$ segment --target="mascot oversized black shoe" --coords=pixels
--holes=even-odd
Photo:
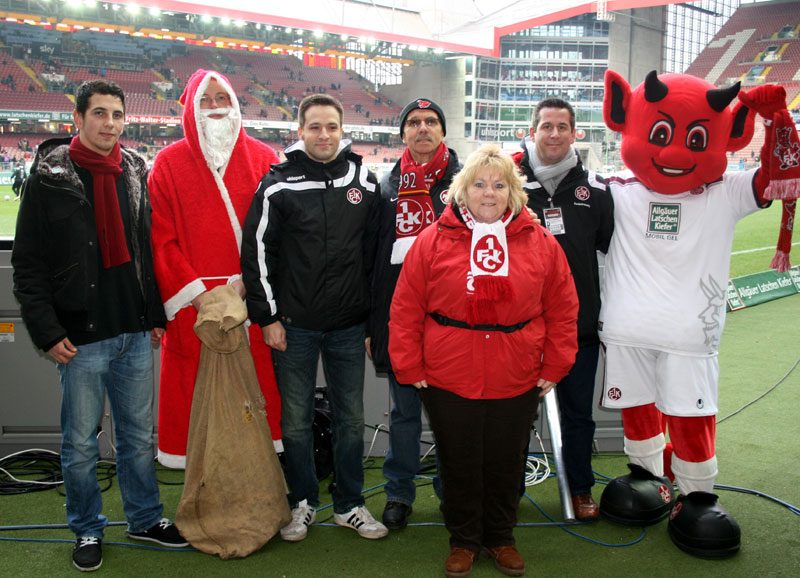
[[[668,526],[668,531],[672,541],[681,549],[698,557],[717,558],[728,557],[739,551],[741,540],[741,530],[735,519],[719,504],[717,495],[699,491],[679,496],[673,508]]]
[[[618,524],[644,526],[654,524],[662,520],[669,514],[672,503],[672,485],[667,477],[658,477],[640,466],[633,464],[628,464],[631,473],[612,480],[603,491],[600,504],[600,515]]]

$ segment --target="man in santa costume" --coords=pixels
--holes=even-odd
[[[726,557],[739,551],[741,531],[736,521],[719,503],[713,491],[718,470],[715,449],[715,417],[717,410],[719,372],[717,354],[724,325],[730,254],[736,221],[782,198],[784,205],[782,228],[773,268],[787,270],[795,200],[800,189],[800,168],[787,152],[798,139],[785,105],[785,89],[768,84],[740,94],[738,84],[722,89],[692,75],[650,73],[643,84],[633,90],[619,74],[608,70],[605,81],[604,120],[611,129],[622,133],[621,157],[630,170],[607,178],[615,203],[615,228],[606,264],[598,331],[607,351],[603,406],[622,409],[625,451],[631,461],[631,473],[609,482],[601,500],[600,513],[613,521],[638,525],[655,523],[669,515],[668,534],[680,549],[702,557]],[[751,140],[756,112],[764,119],[766,134],[760,169],[725,173],[728,152],[742,149]],[[673,478],[681,494],[673,504],[671,485]]]
[[[156,157],[148,182],[153,209],[152,238],[156,275],[168,321],[161,358],[158,434],[158,460],[167,467],[184,468],[190,413],[201,345],[193,330],[198,308],[207,291],[218,285],[228,283],[244,298],[245,293],[240,267],[241,227],[260,179],[279,158],[270,147],[246,134],[242,126],[239,103],[228,80],[217,72],[200,69],[191,76],[181,97],[185,138],[163,149]],[[262,392],[265,398],[268,419],[276,448],[280,451],[280,400],[274,377],[270,350],[264,343],[259,326],[249,327],[250,346]]]

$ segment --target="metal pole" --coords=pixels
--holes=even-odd
[[[562,507],[562,514],[565,522],[575,522],[575,516],[567,476],[563,463],[563,458],[560,421],[557,398],[554,390],[551,389],[544,397],[545,416],[547,420],[551,443],[552,452],[556,466],[556,473]]]

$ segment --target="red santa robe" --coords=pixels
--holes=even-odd
[[[209,164],[204,150],[207,146],[199,127],[199,100],[212,78],[230,94],[232,106],[239,113],[239,104],[227,78],[215,71],[198,70],[189,80],[180,101],[184,105],[183,122],[185,138],[163,149],[156,157],[148,182],[153,210],[152,238],[156,275],[168,322],[162,343],[158,427],[158,459],[165,467],[184,468],[190,414],[201,344],[193,329],[197,313],[191,303],[194,298],[240,273],[241,227],[260,179],[279,158],[270,147],[246,134],[239,119],[238,137],[227,165],[216,171]],[[271,360],[271,350],[264,342],[260,328],[254,325],[249,328],[251,350],[261,388],[265,398],[269,424],[278,450],[281,436],[280,420],[281,408]]]

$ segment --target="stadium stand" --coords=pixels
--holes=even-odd
[[[719,31],[715,37],[690,66],[686,72],[698,76],[718,85],[724,85],[741,80],[744,88],[767,83],[782,84],[787,88],[788,102],[792,103],[800,92],[800,2],[778,2],[742,5]]]

